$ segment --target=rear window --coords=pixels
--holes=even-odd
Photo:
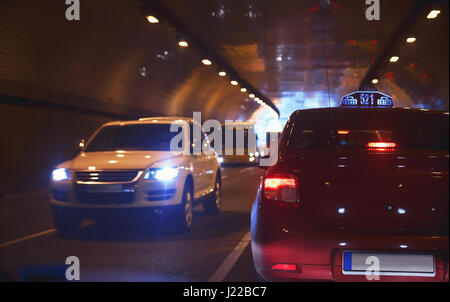
[[[400,149],[449,150],[449,127],[448,116],[441,113],[420,112],[416,111],[376,110],[353,109],[336,111],[306,111],[299,114],[294,122],[288,144],[288,148],[292,150],[304,150],[323,149],[327,148],[331,137],[335,138],[333,144],[336,148],[345,149],[356,149],[365,148],[368,142],[395,142]]]

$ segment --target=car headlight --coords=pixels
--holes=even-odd
[[[168,181],[172,180],[178,176],[179,172],[177,168],[173,168],[168,167],[164,168],[160,168],[150,169],[145,173],[144,178],[145,179],[156,179],[160,181]]]
[[[219,163],[223,163],[224,160],[223,157],[218,157],[217,159]]]
[[[52,171],[52,177],[53,181],[58,181],[69,180],[70,178],[70,174],[68,170],[64,168],[57,168]]]

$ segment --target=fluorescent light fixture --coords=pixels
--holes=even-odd
[[[205,65],[209,65],[207,66],[212,65],[212,63],[208,58],[207,60],[206,58],[202,60],[202,63]]]
[[[243,88],[240,89],[240,91],[245,93],[246,91],[247,93],[247,89],[243,87]]]
[[[379,80],[375,78],[375,79],[372,80],[373,85],[374,84],[376,84],[380,81]]]
[[[178,44],[180,47],[188,47],[189,45],[187,41],[183,40],[181,41],[179,41]]]
[[[398,56],[392,56],[389,61],[393,63],[398,62],[399,58]]]
[[[249,98],[254,99],[255,97],[255,95],[253,94],[249,94]]]
[[[155,17],[150,15],[146,17],[147,21],[150,23],[154,24],[159,23],[159,20]]]
[[[408,37],[406,40],[407,43],[414,43],[416,40],[416,38],[414,37]]]
[[[239,84],[237,81],[233,80],[229,83],[231,83],[231,85],[235,86]]]
[[[225,71],[221,71],[217,74],[222,77],[226,76],[227,73]]]
[[[433,19],[437,18],[437,17],[440,13],[442,11],[438,10],[431,10],[429,14],[427,15],[427,19]]]

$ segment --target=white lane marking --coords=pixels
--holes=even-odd
[[[241,173],[242,173],[252,169],[252,167],[249,167],[247,168],[242,169],[238,172]]]
[[[3,243],[0,244],[0,248],[2,248],[16,244],[27,240],[42,236],[56,232],[56,229],[52,228],[53,229],[50,229],[37,233],[27,236],[17,239]]]
[[[0,243],[0,248],[2,248],[16,244],[27,240],[46,235],[51,234],[58,231],[54,228],[53,228],[37,233],[27,236],[13,240],[4,243]],[[92,225],[95,223],[92,221],[88,221],[84,220],[81,224],[80,228],[84,228]]]
[[[208,282],[219,282],[223,281],[226,276],[230,271],[237,261],[245,249],[249,244],[251,239],[251,235],[249,230],[243,237],[230,253],[225,259],[214,273],[209,279]]]
[[[42,195],[49,192],[48,190],[40,190],[42,191],[37,191],[25,193],[11,195],[7,195],[2,198],[0,198],[0,200],[7,200],[25,198],[40,195]]]

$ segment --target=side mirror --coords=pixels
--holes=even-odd
[[[79,143],[78,142],[78,147],[80,150],[84,148],[85,146],[85,142],[86,144],[85,139],[81,139]]]

